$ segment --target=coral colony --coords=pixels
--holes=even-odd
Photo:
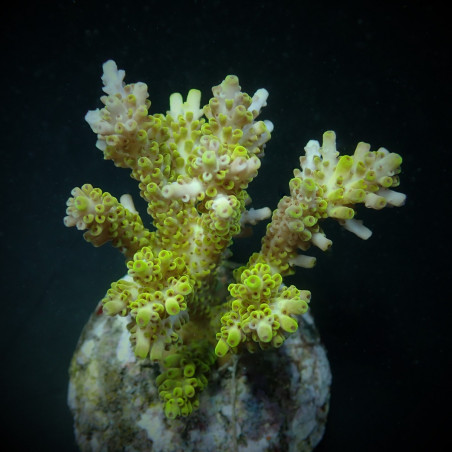
[[[268,91],[260,88],[252,97],[242,92],[237,76],[230,75],[212,90],[213,96],[204,107],[200,106],[201,92],[191,89],[185,102],[179,93],[170,95],[170,110],[165,114],[149,114],[148,86],[142,82],[124,85],[125,72],[110,60],[103,65],[103,108],[88,112],[86,120],[97,135],[97,147],[118,167],[130,169],[132,178],[138,181],[141,196],[146,201],[153,226],[152,230],[145,227],[128,194],[119,199],[89,184],[74,188],[67,204],[65,224],[85,231],[84,238],[95,246],[110,242],[124,254],[128,271],[125,277],[113,283],[102,301],[104,314],[127,316],[131,343],[137,357],[160,363],[161,372],[156,381],[166,416],[172,418],[188,415],[199,406],[198,395],[207,386],[209,371],[218,359],[225,360],[233,354],[280,347],[298,327],[297,318],[308,310],[311,292],[284,284],[284,277],[294,273],[294,267],[312,267],[316,259],[301,253],[314,246],[326,251],[332,243],[322,231],[321,221],[333,217],[345,228],[365,240],[372,234],[355,216],[355,204],[378,210],[388,205],[402,206],[406,196],[390,189],[398,186],[401,157],[382,148],[372,152],[368,143],[360,142],[352,155],[340,156],[336,148],[334,131],[325,131],[322,143],[310,140],[289,184],[290,195],[282,197],[273,215],[268,207],[253,209],[246,189],[258,172],[273,126],[271,122],[256,120],[267,101]],[[244,227],[271,217],[260,251],[252,254],[246,264],[234,270],[230,278],[226,277],[228,247]]]

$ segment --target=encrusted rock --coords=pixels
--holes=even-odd
[[[165,417],[157,389],[154,383],[159,373],[158,365],[135,357],[130,346],[126,318],[104,316],[96,309],[83,331],[71,363],[68,402],[74,417],[76,439],[81,451],[160,451],[164,452],[215,451],[311,451],[320,441],[324,432],[329,403],[331,376],[328,360],[312,318],[308,313],[303,316],[297,333],[293,334],[280,349],[238,356],[211,372],[208,388],[200,394],[200,408],[187,418],[170,420]]]

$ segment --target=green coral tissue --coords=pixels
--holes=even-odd
[[[322,143],[310,140],[289,184],[289,195],[283,197],[273,212],[267,207],[252,208],[247,188],[257,174],[273,128],[272,122],[258,119],[268,97],[266,89],[259,89],[252,97],[241,91],[238,78],[232,74],[212,89],[213,97],[202,108],[200,90],[190,90],[185,101],[179,93],[170,95],[170,107],[166,114],[150,114],[147,84],[142,83],[124,84],[125,73],[111,59],[103,65],[103,108],[87,112],[86,120],[97,137],[97,146],[116,166],[129,169],[137,182],[151,219],[149,229],[136,210],[130,195],[116,197],[89,184],[74,188],[68,202],[64,224],[84,231],[84,238],[95,246],[110,242],[124,254],[128,275],[113,283],[102,301],[105,315],[127,317],[131,344],[137,357],[159,363],[162,371],[156,381],[166,417],[188,416],[199,404],[198,395],[208,383],[209,372],[218,359],[227,360],[232,354],[281,347],[286,339],[297,330],[299,316],[308,310],[311,292],[284,283],[284,277],[293,273],[296,267],[313,267],[315,259],[303,253],[313,245],[325,251],[332,245],[320,226],[325,218],[334,218],[345,228],[365,240],[372,234],[355,216],[357,204],[378,210],[388,205],[402,206],[406,196],[393,190],[399,183],[401,157],[383,148],[371,152],[369,144],[360,142],[352,155],[340,155],[336,148],[335,132],[324,132]],[[229,273],[226,259],[231,242],[246,226],[270,218],[260,251],[251,255],[247,264]]]

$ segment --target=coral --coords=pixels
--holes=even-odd
[[[84,238],[97,247],[109,241],[124,254],[128,271],[126,276],[113,284],[102,301],[104,314],[127,317],[132,346],[137,357],[160,363],[161,373],[156,382],[167,418],[189,415],[198,405],[198,394],[207,384],[209,372],[218,357],[223,361],[233,353],[280,347],[298,327],[298,318],[308,310],[311,292],[285,285],[283,278],[293,273],[295,267],[313,267],[315,259],[299,252],[308,250],[312,244],[324,251],[332,245],[321,228],[321,220],[331,217],[363,240],[372,234],[355,216],[358,203],[378,211],[387,205],[401,206],[406,196],[391,189],[398,186],[401,157],[382,148],[373,152],[367,143],[359,143],[353,155],[340,156],[336,148],[334,132],[325,132],[321,145],[310,140],[289,184],[290,194],[281,199],[267,227],[260,251],[252,255],[247,264],[230,272],[227,260],[229,246],[245,227],[270,217],[272,211],[267,207],[253,210],[247,188],[258,172],[273,126],[271,122],[257,119],[267,100],[268,92],[260,88],[252,97],[241,91],[238,78],[231,75],[213,89],[213,97],[201,108],[201,92],[191,89],[185,102],[179,93],[170,95],[170,110],[165,114],[149,114],[148,88],[145,83],[123,84],[125,73],[112,60],[104,63],[102,109],[88,112],[86,120],[97,135],[97,147],[118,167],[130,169],[132,178],[136,180],[152,221],[151,230],[145,227],[128,194],[119,199],[88,184],[73,189],[63,223],[85,231]]]

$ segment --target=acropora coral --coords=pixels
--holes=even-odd
[[[198,395],[208,383],[209,371],[220,357],[223,361],[231,354],[281,347],[286,339],[298,329],[298,317],[308,310],[311,292],[284,283],[284,277],[293,273],[295,267],[312,267],[316,259],[302,253],[314,246],[326,251],[332,244],[320,226],[325,218],[334,218],[345,228],[365,240],[372,234],[355,216],[357,204],[378,210],[388,205],[401,206],[406,196],[391,189],[399,185],[401,157],[383,148],[371,152],[369,143],[360,142],[352,155],[338,155],[334,131],[323,133],[323,143],[310,140],[289,184],[290,194],[283,197],[272,215],[269,207],[251,208],[247,188],[257,174],[273,128],[272,122],[257,120],[267,101],[268,91],[259,88],[252,97],[242,91],[237,76],[231,75],[212,89],[213,97],[201,108],[201,91],[191,89],[185,101],[179,93],[170,95],[170,110],[165,114],[149,114],[148,86],[144,83],[124,84],[125,73],[111,59],[103,65],[103,108],[87,112],[86,120],[97,137],[97,147],[118,167],[130,169],[132,178],[138,181],[141,196],[145,201],[153,225],[149,228],[144,224],[128,194],[119,199],[89,184],[74,188],[67,204],[65,224],[85,231],[84,238],[96,247],[110,242],[125,255],[128,275],[112,284],[102,302],[105,315],[127,316],[131,342],[137,358],[159,362],[162,370],[156,382],[167,418],[186,416],[199,406]],[[252,254],[247,263],[228,272],[229,246],[245,227],[270,217],[260,251]]]

